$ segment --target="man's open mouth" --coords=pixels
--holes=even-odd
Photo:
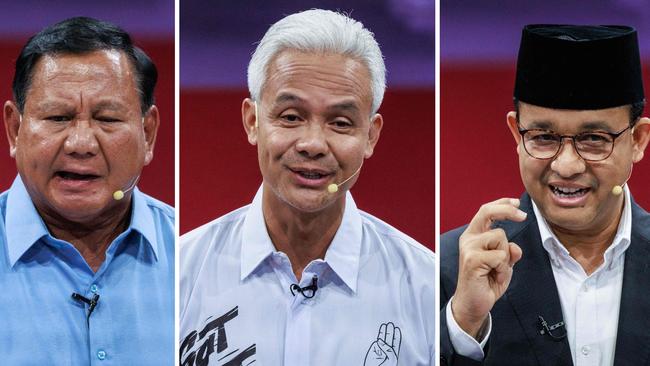
[[[553,193],[558,196],[564,198],[571,198],[580,197],[584,195],[591,190],[588,188],[578,188],[560,187],[549,185]]]
[[[291,169],[294,173],[298,174],[302,177],[306,179],[313,180],[317,180],[321,179],[330,175],[323,171],[309,170],[295,169]]]
[[[88,174],[82,174],[64,171],[58,171],[55,175],[63,179],[70,180],[92,180],[100,177],[98,175]]]

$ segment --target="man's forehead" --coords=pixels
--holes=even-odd
[[[32,73],[32,80],[42,77],[50,77],[64,74],[75,75],[81,77],[91,73],[95,73],[104,71],[108,71],[120,76],[129,76],[133,73],[132,64],[128,61],[128,57],[124,52],[113,49],[106,49],[79,53],[54,53],[42,55],[35,64]]]
[[[616,130],[627,125],[630,115],[630,106],[623,106],[611,108],[595,110],[577,110],[557,109],[542,107],[520,102],[518,107],[520,123],[524,124],[526,129],[535,128],[554,130]]]
[[[117,97],[138,97],[137,86],[131,63],[124,52],[110,49],[79,53],[46,54],[40,57],[33,69],[31,80],[26,95],[26,103],[34,104],[40,107],[50,107],[61,106],[66,103],[66,99],[81,99],[92,94],[96,96],[96,102],[115,107]]]
[[[273,106],[277,106],[278,107],[286,105],[308,105],[310,102],[310,98],[301,96],[298,92],[282,91],[276,95],[275,99],[271,101]],[[360,109],[359,102],[360,102],[359,98],[353,97],[340,97],[342,98],[335,99],[329,104],[325,108],[329,110],[342,110],[357,111]]]
[[[335,103],[337,107],[348,108],[359,108],[355,105],[357,100],[368,99],[371,103],[371,95],[370,72],[364,63],[354,58],[344,55],[332,53],[307,52],[291,49],[287,49],[278,53],[271,61],[268,66],[267,77],[262,87],[261,96],[269,98],[271,102],[276,104],[286,102],[305,102],[309,101],[306,95],[300,95],[298,89],[302,90],[311,88],[325,90],[329,96],[347,100]]]

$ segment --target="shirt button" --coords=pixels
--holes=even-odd
[[[589,346],[583,346],[581,349],[581,353],[586,356],[590,353],[590,349],[591,350]]]
[[[106,353],[104,350],[99,350],[97,353],[97,358],[100,360],[105,360],[107,354]]]
[[[96,284],[92,284],[90,288],[90,291],[93,293],[97,293],[98,289],[98,286]]]

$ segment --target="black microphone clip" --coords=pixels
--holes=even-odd
[[[90,299],[87,298],[80,294],[73,292],[71,296],[76,301],[80,301],[85,303],[88,304],[88,308],[87,321],[88,322],[91,315],[98,303],[99,298],[99,294],[94,294],[92,298]]]
[[[554,341],[560,341],[567,337],[565,323],[561,321],[555,324],[549,326],[545,319],[540,315],[538,315],[538,318],[540,326],[540,335],[548,334]],[[559,335],[552,333],[560,328],[564,328],[564,332]]]
[[[290,285],[290,290],[292,295],[295,296],[294,290],[298,293],[302,294],[304,297],[309,299],[314,297],[318,288],[317,281],[318,283],[318,277],[319,276],[315,275],[312,278],[312,283],[309,285],[304,287],[300,287],[298,284],[294,284]]]

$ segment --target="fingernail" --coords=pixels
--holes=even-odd
[[[515,206],[518,207],[519,207],[520,203],[520,200],[518,199],[510,199],[510,203]]]
[[[527,215],[527,213],[523,211],[519,210],[517,212],[517,217],[523,220],[524,219],[526,219]]]

